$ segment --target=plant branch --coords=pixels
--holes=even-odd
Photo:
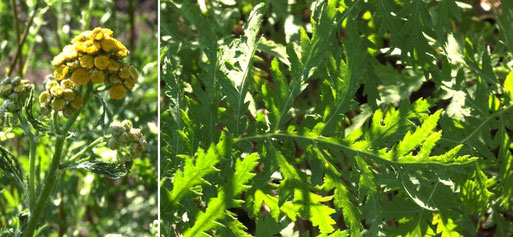
[[[72,125],[76,120],[78,116],[83,109],[87,104],[91,95],[93,87],[92,82],[88,82],[86,90],[84,94],[83,105],[71,118],[67,120],[62,130],[58,133],[55,145],[55,149],[50,167],[45,178],[44,185],[42,190],[37,200],[36,206],[32,209],[29,221],[25,232],[22,236],[28,237],[32,237],[36,229],[43,210],[54,187],[56,183],[57,179],[60,175],[57,171],[58,167],[59,168],[62,156],[63,147],[68,133]]]
[[[36,15],[37,15],[37,11],[39,7],[39,1],[38,1],[35,6],[26,26],[24,30],[23,35],[21,39],[18,43],[14,59],[13,60],[10,65],[9,69],[8,76],[11,76],[14,68],[15,68],[16,64],[16,63],[21,56],[22,47],[24,43],[25,42],[29,32],[29,30],[33,22]]]
[[[68,160],[62,163],[61,168],[62,169],[64,169],[70,165],[74,163],[86,153],[91,151],[95,146],[103,142],[104,141],[104,137],[99,137],[99,138],[92,142],[86,147],[74,155]]]

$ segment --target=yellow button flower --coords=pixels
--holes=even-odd
[[[64,108],[66,104],[66,102],[61,98],[55,98],[52,102],[52,108],[57,111],[62,111]]]
[[[49,81],[46,85],[46,87],[45,85],[46,90],[50,91],[53,87],[58,86],[59,86],[59,83],[57,81],[51,80],[53,81]]]
[[[106,56],[99,56],[95,58],[94,63],[96,68],[100,70],[102,70],[106,69],[109,65],[110,61],[108,57]]]
[[[135,85],[135,81],[131,79],[128,79],[124,81],[123,84],[124,85],[126,89],[131,90],[133,89]]]
[[[89,72],[88,72],[82,68],[78,68],[73,72],[72,77],[73,81],[78,85],[86,85],[89,80]]]
[[[122,85],[116,85],[112,87],[109,92],[110,92],[110,98],[115,99],[120,99],[124,98],[126,90],[124,86]]]
[[[138,72],[134,66],[130,66],[130,75],[132,76],[130,76],[133,80],[137,80],[139,75],[138,76]]]
[[[39,102],[44,106],[50,103],[52,98],[50,94],[50,93],[46,92],[48,91],[44,91],[40,94],[39,98]]]
[[[61,65],[57,67],[57,68],[54,72],[55,77],[57,80],[61,80],[65,78],[66,78],[67,75],[69,71],[69,69],[68,67],[64,65]]]
[[[84,55],[80,57],[80,64],[82,67],[90,69],[93,68],[94,64],[94,57],[91,55]]]
[[[83,32],[74,38],[73,38],[71,42],[74,43],[80,42],[84,42],[90,39],[91,37],[92,31],[85,31]]]
[[[108,68],[109,71],[116,71],[120,68],[120,64],[115,60],[110,59],[110,62]]]
[[[73,90],[69,89],[64,89],[63,93],[62,93],[64,100],[69,102],[70,101],[74,100],[75,94],[75,92]]]
[[[53,66],[57,66],[62,64],[66,59],[64,55],[64,53],[61,53],[56,56],[55,56],[51,62]]]
[[[102,49],[106,52],[110,52],[115,49],[117,49],[117,48],[116,44],[115,39],[108,37],[110,38],[105,38],[101,41],[101,45]]]
[[[93,29],[91,38],[98,41],[102,40],[104,38],[104,34],[102,28],[98,27],[94,29]]]
[[[128,67],[127,66],[123,66],[125,67],[122,67],[118,74],[119,77],[123,79],[128,79],[130,76],[130,72]]]
[[[91,54],[95,54],[100,49],[101,49],[101,43],[93,40],[88,40],[84,42],[75,43],[75,50],[82,53]]]
[[[53,87],[52,87],[50,91],[50,94],[54,97],[60,97],[63,93],[64,89],[60,86],[58,85]]]
[[[110,37],[114,36],[113,35],[113,31],[112,30],[107,28],[103,28],[102,30],[104,35]]]
[[[67,79],[63,80],[62,80],[60,84],[62,88],[63,87],[65,89],[69,89],[73,90],[75,86],[75,85],[71,80]]]
[[[98,70],[96,70],[92,72],[91,77],[91,81],[94,83],[100,83],[104,81],[105,80],[105,76],[103,72]]]

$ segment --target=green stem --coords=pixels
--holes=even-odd
[[[34,137],[30,139],[29,146],[30,146],[29,163],[29,205],[31,211],[34,208],[35,204],[35,166],[36,154],[37,140],[38,140],[37,136],[34,136]]]
[[[39,2],[37,2],[35,6],[32,14],[29,19],[24,31],[21,39],[18,44],[13,61],[11,63],[9,69],[8,76],[11,76],[13,72],[19,57],[21,57],[22,47],[28,35],[29,31],[30,28],[38,11],[39,6]]]
[[[33,133],[31,130],[31,127],[26,118],[21,115],[21,113],[16,113],[16,115],[21,124],[22,130],[25,132],[29,139],[29,152],[30,150],[29,159],[29,184],[28,188],[29,194],[29,209],[30,207],[31,211],[35,204],[35,157],[37,142],[37,138]]]
[[[19,45],[21,43],[20,34],[20,30],[18,17],[18,13],[16,0],[12,0],[13,18],[14,18],[15,28],[15,32],[17,37],[17,41]],[[22,64],[21,66],[22,61],[20,56],[18,63],[19,63],[18,68],[18,73],[22,78],[21,70]]]
[[[50,167],[45,177],[44,185],[42,190],[38,198],[34,208],[31,209],[31,213],[29,221],[23,237],[32,237],[36,229],[43,210],[46,204],[60,174],[57,170],[59,168],[62,156],[63,147],[68,133],[72,125],[76,120],[78,116],[89,100],[92,92],[93,86],[92,82],[89,82],[86,90],[84,94],[83,105],[80,109],[76,111],[74,115],[69,119],[67,121],[61,130],[61,132],[57,134],[56,138],[55,149]]]
[[[94,147],[102,142],[103,142],[104,137],[100,137],[94,141],[73,156],[68,160],[62,163],[61,168],[62,169],[64,169],[70,165],[74,163],[82,156],[86,153],[92,150]]]

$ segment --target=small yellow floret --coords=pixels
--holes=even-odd
[[[75,85],[71,80],[67,79],[63,80],[62,80],[60,85],[65,89],[72,89],[70,90],[74,89]]]
[[[102,49],[106,52],[110,52],[115,49],[117,49],[117,48],[116,44],[115,39],[108,37],[110,38],[105,38],[101,41],[101,45]]]
[[[81,108],[83,101],[82,96],[81,98],[80,94],[76,94],[74,100],[70,102],[71,107],[75,108],[73,109],[77,109]]]
[[[73,72],[72,77],[73,81],[78,85],[86,85],[89,80],[89,72],[82,68],[78,68]]]
[[[108,68],[109,71],[117,71],[120,67],[120,65],[116,60],[110,59],[110,62]]]
[[[53,87],[52,87],[50,91],[50,94],[55,97],[60,97],[63,93],[64,89],[60,86],[58,85]]]
[[[96,68],[100,70],[102,70],[106,69],[109,65],[110,61],[108,57],[106,56],[99,56],[95,58],[94,63]]]
[[[93,68],[94,64],[94,57],[91,55],[84,55],[80,57],[80,64],[82,67],[90,69]]]
[[[100,83],[104,81],[105,80],[105,76],[103,72],[98,70],[96,70],[92,72],[91,77],[91,81],[94,83]]]
[[[65,101],[69,101],[68,102],[73,100],[75,96],[75,92],[73,90],[69,89],[65,89],[62,94]]]
[[[124,98],[126,90],[124,86],[122,85],[116,85],[112,87],[109,92],[110,92],[110,98],[115,99],[120,99]]]
[[[133,89],[135,85],[135,81],[131,79],[128,79],[123,82],[123,83],[126,89],[131,90]]]
[[[52,99],[50,93],[46,92],[48,91],[44,91],[40,94],[39,99],[40,104],[44,105],[48,105],[46,104],[50,103],[51,99]]]
[[[119,77],[123,79],[128,79],[130,76],[130,72],[128,67],[127,66],[123,66],[125,67],[122,67],[118,74]]]
[[[62,111],[64,108],[66,104],[66,102],[61,98],[55,98],[52,102],[52,106],[54,110],[58,111]]]
[[[139,75],[138,76],[138,72],[134,66],[130,66],[130,76],[133,80],[137,80]]]
[[[55,77],[57,80],[61,80],[65,78],[66,78],[67,75],[69,71],[69,68],[65,65],[59,65],[54,72]]]
[[[46,90],[50,91],[53,87],[58,86],[59,86],[59,83],[57,81],[51,80],[53,81],[49,81],[46,85],[46,87],[45,85]]]

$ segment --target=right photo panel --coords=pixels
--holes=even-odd
[[[286,1],[232,0],[161,0],[160,8],[160,236],[167,236],[460,236],[513,236],[513,117],[513,1],[489,0],[458,1],[454,0],[290,0]]]

